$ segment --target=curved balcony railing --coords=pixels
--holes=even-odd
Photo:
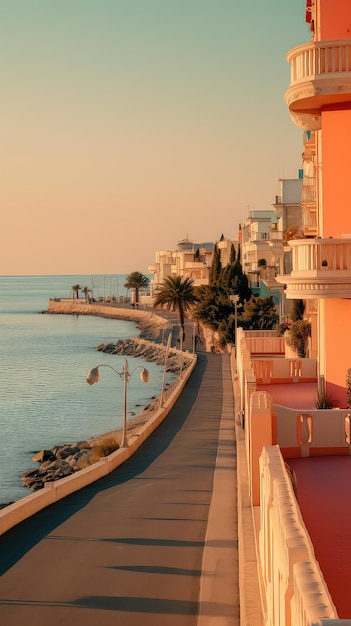
[[[286,294],[288,298],[351,298],[351,238],[340,239],[327,238],[305,239],[289,241],[292,251],[292,270],[290,275],[283,275],[277,276],[277,281],[286,284]]]
[[[291,69],[291,81],[285,97],[293,121],[301,128],[305,130],[316,130],[320,128],[320,113],[323,105],[351,101],[351,40],[340,40],[308,43],[290,50],[286,56]]]

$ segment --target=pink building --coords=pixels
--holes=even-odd
[[[306,0],[306,21],[310,24],[311,41],[288,52],[287,58],[291,68],[291,80],[285,97],[292,120],[304,133],[302,200],[304,238],[289,241],[292,251],[292,269],[290,274],[282,274],[276,278],[285,285],[287,299],[305,299],[312,324],[312,355],[306,359],[287,354],[283,339],[268,331],[238,331],[234,387],[236,391],[236,422],[239,457],[241,444],[247,461],[248,487],[257,551],[261,607],[252,623],[268,626],[305,626],[351,624],[351,545],[349,529],[351,522],[351,414],[346,391],[346,377],[351,365],[351,335],[349,328],[351,317],[351,193],[349,155],[351,148],[351,0]],[[324,382],[338,409],[317,410],[315,399]],[[242,579],[250,574],[244,560]]]

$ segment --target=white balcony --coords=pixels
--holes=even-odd
[[[190,270],[201,271],[199,270],[208,271],[208,266],[205,264],[201,262],[195,262],[197,261],[192,262],[190,261],[186,261],[184,264],[185,269]]]
[[[291,80],[290,85],[285,95],[285,100],[289,108],[290,114],[295,124],[304,130],[319,130],[321,126],[321,110],[324,105],[351,102],[351,39],[321,42],[311,42],[290,50],[286,56],[291,68]]]
[[[266,285],[269,290],[275,289],[280,291],[283,290],[283,285],[276,280],[277,270],[277,266],[267,266],[265,267],[261,267],[260,272],[260,280]]]
[[[283,231],[276,230],[272,229],[270,232],[270,242],[275,241],[279,241],[282,243],[284,238],[284,234]]]
[[[286,286],[286,297],[290,299],[335,298],[351,298],[351,238],[338,239],[330,238],[325,239],[318,238],[312,239],[290,240],[289,244],[292,249],[292,271],[290,275],[278,275],[276,280]]]

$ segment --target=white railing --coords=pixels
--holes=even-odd
[[[261,494],[260,513],[259,550],[264,597],[266,608],[266,626],[309,626],[325,623],[320,620],[335,620],[335,624],[339,623],[337,612],[314,554],[313,545],[303,521],[294,493],[292,483],[287,473],[283,459],[277,446],[271,446],[263,449],[260,459],[260,490]]]
[[[317,195],[316,194],[316,189],[310,188],[306,186],[307,187],[302,189],[302,203],[309,203],[316,202]]]
[[[277,274],[277,266],[264,266],[260,268],[260,276],[261,280],[270,281],[275,280],[275,278]],[[276,240],[282,243],[282,238]],[[274,242],[275,238],[270,241]]]
[[[269,337],[254,337],[246,339],[247,347],[251,354],[279,354],[284,355],[285,351],[285,342],[283,337],[278,337],[274,330],[274,335]]]
[[[313,358],[306,358],[300,359],[292,358],[288,359],[278,358],[270,359],[256,359],[251,361],[251,365],[255,375],[256,381],[260,384],[269,384],[277,382],[310,382],[317,381],[317,361]],[[285,338],[280,338],[283,342]]]
[[[276,422],[277,443],[282,450],[296,450],[296,456],[310,456],[317,449],[332,454],[351,454],[350,425],[351,414],[350,409],[325,409],[299,410],[273,404]]]
[[[292,276],[297,272],[336,271],[351,271],[351,238],[339,239],[327,238],[325,239],[313,239],[291,240],[289,244],[292,248],[292,255],[293,265]]]
[[[290,65],[291,71],[291,83],[308,79],[311,79],[316,76],[327,75],[338,73],[346,73],[351,72],[351,40],[336,40],[325,42],[312,42],[295,48],[289,51],[287,55],[287,60]]]
[[[276,240],[283,241],[284,237],[284,233],[281,231],[276,230],[272,229],[270,232],[270,240]]]

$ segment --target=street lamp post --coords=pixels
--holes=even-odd
[[[235,323],[234,338],[235,348],[236,346],[237,325],[237,307],[239,299],[239,295],[230,295],[229,298],[232,303],[233,305],[234,303],[235,311]]]
[[[130,372],[129,369],[128,360],[126,359],[122,372],[119,372],[109,365],[105,364],[101,364],[89,370],[85,381],[90,385],[99,382],[99,367],[107,367],[112,370],[121,378],[123,378],[124,384],[123,418],[123,433],[121,445],[123,447],[128,447],[127,432],[127,385],[133,374],[138,369],[142,369],[140,376],[142,382],[147,383],[150,379],[150,375],[148,370],[142,366],[138,366]]]
[[[162,386],[160,398],[160,407],[164,406],[163,405],[163,401],[165,388],[167,369],[167,365],[169,353],[171,345],[172,337],[172,332],[170,332],[169,336],[168,334],[167,347],[166,345],[165,360],[164,366],[163,379]]]

